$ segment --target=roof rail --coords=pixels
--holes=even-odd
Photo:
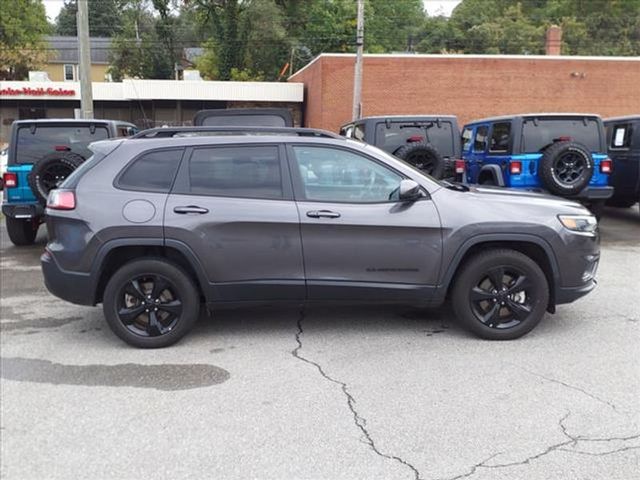
[[[305,128],[279,127],[211,126],[200,126],[196,127],[168,127],[154,128],[141,131],[134,135],[127,138],[134,139],[141,139],[164,138],[215,135],[294,135],[308,137],[314,137],[340,139],[345,139],[342,136],[325,130]]]

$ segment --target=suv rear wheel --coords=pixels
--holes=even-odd
[[[161,258],[153,258],[133,261],[123,266],[112,276],[107,285],[103,297],[104,314],[109,326],[116,335],[129,344],[143,348],[158,348],[168,346],[180,340],[192,327],[198,318],[200,307],[198,290],[189,276],[177,266]]]
[[[28,177],[29,184],[34,194],[41,204],[45,205],[47,200],[48,195],[51,190],[58,187],[73,171],[85,161],[83,157],[72,152],[55,152],[40,159],[33,167]]]
[[[39,222],[35,220],[18,219],[10,217],[6,217],[6,222],[7,232],[11,242],[17,246],[24,246],[33,244],[37,235],[39,224]]]
[[[394,155],[420,170],[437,179],[442,179],[445,175],[445,162],[443,158],[435,147],[428,143],[420,142],[414,142],[401,147],[394,153]]]
[[[482,338],[494,340],[505,340],[518,338],[532,330],[540,321],[548,305],[549,289],[545,274],[533,260],[522,253],[512,250],[488,250],[473,257],[463,266],[454,286],[452,298],[454,310],[458,318],[464,326]]]
[[[593,172],[593,162],[588,149],[581,144],[575,142],[561,141],[553,144],[545,150],[540,163],[540,176],[545,187],[552,193],[558,195],[574,195],[583,190],[590,182]]]

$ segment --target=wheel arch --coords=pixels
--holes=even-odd
[[[449,296],[458,274],[466,262],[477,253],[491,249],[511,249],[524,254],[537,263],[543,271],[549,285],[549,304],[547,308],[548,312],[555,313],[556,290],[560,284],[560,279],[558,263],[551,246],[543,239],[533,235],[519,234],[511,235],[480,235],[468,240],[458,249],[444,274],[443,280],[441,284],[443,291],[443,299]]]
[[[206,299],[206,289],[207,281],[202,267],[193,253],[187,246],[180,242],[170,242],[166,246],[162,240],[146,239],[137,240],[133,239],[117,240],[107,243],[99,252],[94,263],[93,271],[95,280],[94,295],[94,304],[100,303],[109,278],[121,267],[132,260],[146,257],[163,258],[176,265],[186,272],[194,282],[202,299]]]
[[[484,165],[480,170],[478,177],[478,183],[481,183],[482,179],[486,177],[489,177],[493,179],[496,186],[505,187],[505,181],[503,173],[501,169],[498,165],[492,164],[490,165]]]

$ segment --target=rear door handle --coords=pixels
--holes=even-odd
[[[315,211],[309,211],[305,214],[311,218],[338,218],[341,216],[340,213],[327,210],[319,210]]]
[[[173,211],[176,213],[181,214],[188,214],[192,213],[199,214],[204,214],[209,213],[209,210],[205,208],[191,205],[187,206],[180,206],[174,207]]]

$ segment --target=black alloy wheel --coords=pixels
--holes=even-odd
[[[48,166],[39,174],[39,180],[45,191],[49,191],[58,187],[75,169],[66,164],[58,163],[54,163]]]
[[[507,249],[493,249],[483,251],[476,254],[459,267],[453,288],[451,298],[457,318],[466,328],[482,338],[494,340],[505,340],[518,338],[532,330],[541,320],[547,308],[549,299],[549,286],[545,275],[540,267],[533,259],[518,251]]]
[[[169,333],[175,326],[181,316],[183,307],[179,296],[169,280],[159,275],[142,275],[129,280],[121,290],[119,297],[120,301],[117,314],[123,325],[132,333],[143,336],[154,337]]]
[[[502,329],[510,328],[519,324],[531,314],[533,307],[531,300],[531,289],[532,285],[524,273],[513,267],[498,266],[489,270],[486,275],[470,292],[470,301],[473,312],[479,321],[491,328]]]
[[[154,257],[131,261],[116,271],[109,280],[103,294],[103,311],[109,327],[120,338],[131,345],[143,348],[158,348],[167,346],[176,342],[190,330],[197,320],[200,312],[200,293],[194,281],[182,268],[166,259]]]
[[[584,156],[571,151],[569,151],[557,157],[553,165],[553,174],[559,182],[567,185],[571,185],[578,181],[583,175],[587,166]]]
[[[432,174],[435,168],[435,159],[431,155],[421,151],[416,151],[418,152],[414,152],[405,158],[405,161],[420,170],[430,175]]]

